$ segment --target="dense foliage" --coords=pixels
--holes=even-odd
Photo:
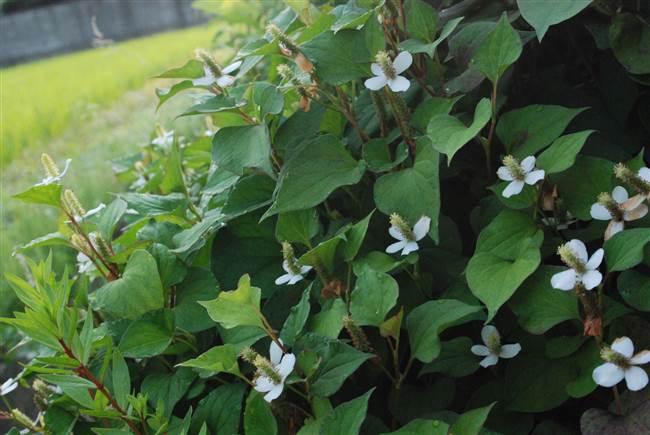
[[[19,376],[20,385],[33,388],[40,413],[36,419],[10,407],[16,379],[3,384],[4,416],[26,431],[54,433],[371,434],[624,434],[650,432],[646,363],[650,358],[650,267],[650,175],[643,148],[650,136],[650,35],[648,12],[636,2],[571,0],[470,1],[352,0],[345,4],[314,5],[295,0],[270,19],[263,38],[246,37],[234,60],[222,67],[209,51],[197,49],[196,58],[160,76],[175,80],[170,88],[157,90],[160,106],[182,90],[196,92],[196,103],[178,116],[205,116],[208,130],[186,138],[160,126],[138,153],[114,161],[117,176],[131,184],[131,190],[87,211],[64,180],[75,164],[43,154],[44,180],[15,197],[59,209],[61,228],[22,247],[62,246],[78,251],[76,270],[57,271],[52,258],[31,262],[29,277],[6,276],[26,309],[1,321],[13,325],[43,349]]]

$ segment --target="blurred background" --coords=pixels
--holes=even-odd
[[[0,216],[0,273],[26,274],[24,255],[34,258],[44,258],[50,249],[20,250],[32,239],[56,231],[58,226],[56,211],[40,206],[31,206],[13,199],[11,195],[23,191],[43,178],[40,154],[47,151],[61,166],[67,157],[73,160],[64,184],[74,190],[88,209],[111,200],[110,193],[126,189],[113,174],[111,161],[138,152],[139,146],[148,143],[157,123],[182,135],[204,130],[204,120],[190,117],[174,120],[181,108],[189,105],[190,94],[176,98],[156,112],[157,99],[154,88],[168,86],[165,80],[153,78],[167,69],[184,64],[198,47],[211,49],[220,60],[226,62],[246,39],[257,34],[263,23],[264,9],[275,7],[281,1],[228,0],[0,0]],[[30,346],[17,346],[22,339],[12,330],[0,324],[0,383],[20,370],[19,361],[30,357]],[[0,278],[0,317],[6,316],[19,307],[5,279]],[[54,256],[60,268],[66,263],[73,265],[74,254],[66,248],[58,248]],[[29,397],[11,397],[17,406],[30,401]]]

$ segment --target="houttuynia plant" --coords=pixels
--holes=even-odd
[[[157,91],[160,106],[181,91],[192,91],[196,102],[178,115],[206,118],[207,129],[187,138],[159,125],[138,153],[115,160],[115,171],[131,188],[108,204],[81,204],[64,178],[76,165],[43,153],[44,178],[15,198],[58,209],[61,228],[20,248],[52,247],[47,260],[29,262],[29,277],[7,276],[25,310],[1,321],[14,326],[42,349],[17,377],[3,384],[4,416],[20,430],[58,434],[455,434],[649,434],[650,292],[650,172],[643,146],[650,144],[650,36],[648,3],[622,0],[487,1],[361,0],[312,3],[292,0],[269,17],[262,37],[245,36],[233,59],[215,59],[209,49],[197,50],[195,59],[162,74],[172,86]],[[10,394],[17,384],[34,389],[39,415],[12,408]],[[74,248],[79,264],[64,269],[57,267],[56,252]]]

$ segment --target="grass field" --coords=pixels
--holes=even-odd
[[[0,213],[2,219],[0,229],[0,274],[7,272],[22,273],[20,260],[10,257],[13,248],[34,238],[58,230],[54,209],[25,204],[9,197],[27,188],[42,177],[40,154],[48,151],[59,163],[70,157],[73,161],[64,183],[66,187],[73,188],[87,208],[112,199],[109,193],[124,190],[112,174],[110,160],[125,154],[137,152],[139,144],[146,143],[157,121],[169,128],[185,131],[203,120],[190,118],[173,121],[181,106],[191,103],[181,95],[156,113],[155,87],[168,84],[152,77],[171,67],[181,65],[192,56],[195,47],[209,47],[215,27],[199,27],[161,34],[117,44],[112,47],[81,52],[0,70],[2,101],[0,132],[2,143],[0,155]],[[11,303],[6,282],[0,278],[0,315],[5,314]]]

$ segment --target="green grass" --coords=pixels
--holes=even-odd
[[[24,272],[20,257],[11,257],[12,249],[37,237],[57,230],[57,215],[53,207],[29,205],[13,199],[9,196],[24,190],[43,177],[39,154],[46,151],[61,164],[67,158],[74,160],[64,180],[65,187],[73,189],[87,208],[112,200],[109,192],[118,192],[127,188],[116,181],[109,160],[137,152],[140,144],[146,143],[157,122],[186,134],[203,121],[198,118],[184,118],[173,121],[182,108],[191,104],[188,96],[179,96],[155,112],[157,100],[154,92],[155,86],[169,86],[166,81],[150,78],[167,69],[182,64],[191,57],[196,46],[209,47],[214,28],[201,27],[162,34],[118,44],[110,48],[82,52],[15,67],[2,71],[2,107],[0,171],[0,276],[7,272],[20,274]],[[5,280],[0,278],[0,317],[15,303]],[[72,250],[58,248],[56,258],[60,263],[73,258]],[[47,250],[29,251],[30,256],[43,257]]]
[[[191,57],[194,49],[199,46],[208,46],[215,30],[214,26],[201,26],[131,40],[101,49],[89,50],[0,70],[0,88],[2,92],[2,102],[0,127],[3,147],[0,158],[3,163],[9,163],[26,148],[34,148],[34,143],[40,143],[63,132],[73,119],[82,119],[97,105],[103,105],[120,97],[125,91],[142,86],[147,79]]]

